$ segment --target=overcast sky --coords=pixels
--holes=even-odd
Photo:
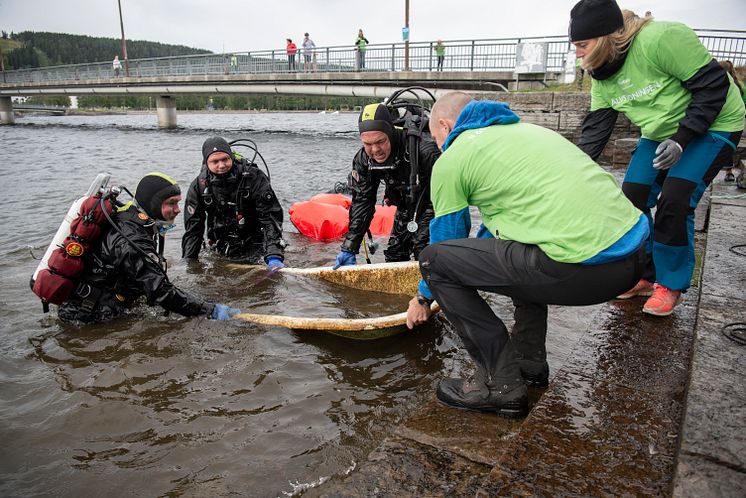
[[[156,41],[206,49],[216,52],[249,51],[284,47],[287,36],[299,42],[307,30],[317,46],[351,45],[356,37],[358,28],[362,28],[371,43],[391,43],[401,41],[401,29],[404,25],[405,0],[121,0],[126,39]],[[577,0],[410,0],[410,41],[454,40],[553,35],[566,34],[570,9]],[[121,36],[117,0],[0,0],[0,29],[7,31],[46,31],[119,38]],[[649,9],[657,20],[675,20],[697,28],[746,30],[746,0],[630,0],[619,3],[642,16]]]

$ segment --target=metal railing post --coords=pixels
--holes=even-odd
[[[391,49],[391,72],[396,71],[395,60],[395,56],[396,44],[392,44]]]
[[[475,47],[475,42],[476,41],[472,40],[471,45],[470,65],[470,70],[474,72],[474,67]]]

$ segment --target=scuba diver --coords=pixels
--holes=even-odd
[[[415,90],[427,93],[434,102],[434,97],[425,88],[411,87],[396,92],[384,103],[376,103],[365,106],[359,116],[358,125],[362,147],[353,159],[352,171],[349,176],[348,183],[352,197],[350,209],[348,230],[334,265],[335,269],[344,266],[356,264],[356,257],[374,215],[378,189],[381,182],[385,185],[384,204],[397,206],[397,210],[387,248],[384,252],[386,262],[408,261],[419,254],[429,243],[429,224],[433,217],[433,209],[429,191],[432,168],[440,153],[428,130],[428,111]],[[408,102],[401,96],[408,92],[415,96],[417,102]]]
[[[185,233],[182,239],[182,258],[196,260],[203,246],[232,259],[240,259],[254,262],[263,256],[269,270],[276,270],[284,267],[284,249],[286,245],[282,237],[283,211],[270,183],[269,170],[265,175],[253,161],[259,156],[266,168],[266,163],[253,142],[246,139],[236,140],[230,144],[222,137],[211,137],[205,141],[202,148],[203,162],[201,171],[191,184],[187,194],[184,218]],[[254,156],[250,161],[232,150],[230,145],[246,147],[254,152]],[[207,242],[204,244],[205,224],[207,231]]]
[[[58,318],[67,323],[90,323],[107,320],[121,315],[143,295],[149,305],[157,304],[167,310],[186,316],[207,315],[214,319],[227,320],[240,310],[221,304],[215,304],[195,297],[179,289],[170,282],[166,273],[166,262],[163,256],[165,238],[162,234],[175,226],[174,221],[180,210],[178,204],[181,199],[180,189],[174,180],[162,173],[152,172],[142,178],[137,187],[134,200],[122,205],[116,202],[115,195],[109,194],[106,199],[113,202],[117,207],[111,216],[103,209],[104,218],[109,221],[100,238],[92,241],[90,256],[85,259],[86,266],[73,293],[59,305]]]

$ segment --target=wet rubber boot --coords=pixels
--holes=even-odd
[[[527,392],[526,385],[519,379],[514,378],[509,381],[497,378],[489,382],[487,381],[484,369],[479,366],[477,372],[472,379],[448,378],[441,381],[438,386],[436,394],[437,398],[446,405],[457,408],[489,412],[495,412],[501,416],[511,418],[525,417],[528,413]]]

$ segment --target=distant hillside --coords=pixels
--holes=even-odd
[[[16,69],[55,65],[110,61],[118,54],[122,60],[121,47],[121,39],[57,33],[24,31],[19,33],[11,33],[9,42],[16,42],[22,45],[14,49],[4,46],[3,55],[6,69]],[[180,45],[172,45],[149,41],[127,40],[128,59],[212,53],[207,50],[193,48]]]

